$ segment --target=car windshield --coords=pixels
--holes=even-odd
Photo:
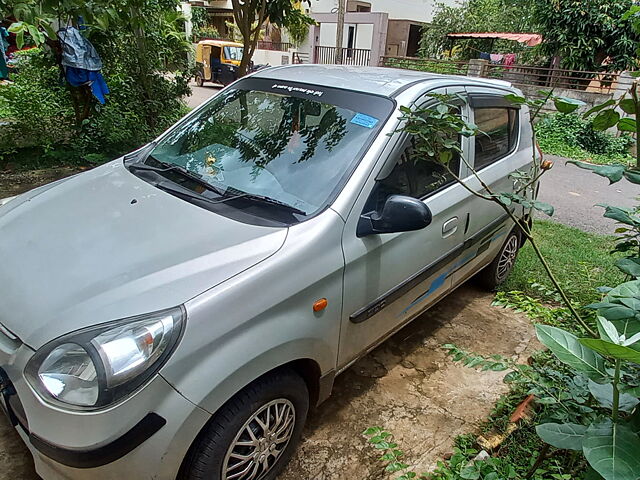
[[[332,101],[344,97],[349,107],[328,103],[307,93],[294,96],[287,92],[288,87],[269,82],[270,91],[247,89],[227,89],[215,97],[194,115],[187,118],[157,144],[150,156],[159,162],[180,166],[197,175],[217,190],[266,197],[295,208],[308,216],[327,206],[332,195],[336,193],[342,179],[355,168],[367,143],[377,132],[392,110],[393,104],[390,100],[370,95],[341,91],[332,95],[325,91]],[[366,113],[357,110],[355,104],[360,104]]]
[[[235,60],[239,61],[242,59],[243,53],[243,49],[242,47],[230,46],[225,46],[224,48],[225,58],[229,60]]]

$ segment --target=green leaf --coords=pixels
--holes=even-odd
[[[16,44],[19,49],[21,49],[24,45],[24,28],[16,33]]]
[[[636,278],[640,277],[640,258],[623,258],[616,261],[616,266],[624,273],[632,276]]]
[[[598,113],[594,118],[592,124],[594,130],[604,131],[616,125],[620,119],[620,114],[613,109],[607,109]]]
[[[621,118],[618,122],[617,126],[618,130],[623,131],[632,132],[636,133],[636,124],[635,120],[627,117],[623,118]]]
[[[609,418],[590,424],[583,438],[583,452],[589,464],[601,475],[607,480],[637,480],[640,470],[640,439],[628,425],[613,423]]]
[[[552,216],[554,213],[554,207],[551,205],[547,203],[538,201],[534,201],[533,204],[533,208],[544,213],[549,216]]]
[[[474,465],[470,465],[463,468],[460,473],[460,477],[466,480],[476,480],[480,478],[480,470]]]
[[[624,175],[625,178],[632,183],[639,184],[640,184],[640,172],[631,170],[625,170]]]
[[[579,340],[581,344],[603,355],[622,360],[640,364],[640,353],[632,348],[619,345],[601,339],[585,338]]]
[[[561,449],[565,449],[582,451],[582,438],[587,429],[587,426],[569,423],[565,424],[549,423],[536,426],[536,431],[539,437],[546,443],[554,447]]]
[[[375,426],[374,427],[370,427],[366,429],[363,433],[363,435],[370,436],[380,434],[378,433],[382,432],[382,428]]]
[[[631,429],[636,435],[640,435],[640,408],[639,408],[629,417],[628,418],[628,424]]]
[[[600,206],[605,208],[605,213],[602,215],[606,218],[610,218],[622,223],[629,225],[634,226],[634,227],[640,225],[640,218],[634,215],[633,210],[625,207],[620,207],[612,206],[604,204],[599,204],[596,206]]]
[[[566,97],[554,97],[554,104],[557,110],[562,113],[572,113],[580,107],[586,105],[585,102],[579,100]]]
[[[613,385],[609,383],[607,384],[599,384],[589,379],[589,390],[591,393],[601,406],[611,409],[613,405]],[[635,407],[640,401],[632,395],[622,393],[619,397],[619,410],[629,413],[632,412]]]
[[[603,177],[608,178],[611,184],[615,183],[619,181],[623,178],[625,167],[621,165],[596,165],[578,161],[574,160],[570,160],[565,163],[570,163],[575,165],[580,168],[590,170],[596,174]]]
[[[633,99],[624,99],[620,101],[620,107],[624,112],[628,114],[633,115],[636,113],[636,105]]]
[[[615,100],[611,99],[609,100],[608,100],[602,104],[595,106],[587,111],[583,114],[583,118],[586,118],[594,113],[596,113],[603,109],[615,104]]]
[[[504,98],[508,101],[516,105],[519,105],[526,104],[526,98],[524,97],[513,94],[508,94],[503,97]]]
[[[602,381],[608,379],[608,375],[606,371],[604,359],[599,355],[593,351],[586,348],[581,344],[577,337],[561,329],[546,325],[538,325],[536,327],[538,339],[554,353],[559,360],[575,369],[594,381]]]

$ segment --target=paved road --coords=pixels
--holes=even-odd
[[[594,206],[599,203],[606,203],[618,206],[631,206],[635,204],[634,198],[640,195],[640,187],[623,180],[611,186],[608,185],[608,180],[585,170],[580,169],[572,165],[565,165],[566,159],[546,154],[546,158],[554,161],[554,167],[543,178],[541,183],[540,200],[554,205],[555,211],[552,220],[590,232],[604,234],[611,234],[615,228],[613,221],[602,217],[603,208]],[[196,107],[219,91],[220,87],[209,85],[200,88],[192,84],[193,94],[188,100],[189,107]],[[543,214],[540,218],[548,218]]]
[[[602,217],[603,209],[594,205],[601,203],[630,207],[637,203],[634,199],[640,195],[640,186],[631,183],[623,180],[610,186],[607,179],[572,165],[565,165],[566,159],[549,155],[544,156],[554,162],[554,167],[545,174],[541,182],[540,195],[540,200],[556,206],[552,220],[586,231],[603,234],[611,234],[614,229],[615,221]]]
[[[205,101],[218,92],[222,87],[212,84],[206,84],[202,87],[197,87],[193,82],[191,85],[192,91],[192,95],[187,99],[187,103],[189,107],[194,108],[198,106]]]

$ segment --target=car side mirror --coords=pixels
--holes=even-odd
[[[385,202],[381,213],[375,212],[367,214],[361,216],[356,232],[358,237],[362,237],[373,234],[394,233],[418,230],[423,229],[431,223],[432,219],[432,213],[426,204],[419,200],[412,197],[400,195],[391,195]]]

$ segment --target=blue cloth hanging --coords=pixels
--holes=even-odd
[[[66,67],[65,72],[67,81],[73,86],[76,87],[84,85],[89,85],[93,94],[100,103],[104,104],[106,100],[105,95],[109,93],[109,89],[102,75],[99,71],[93,71],[72,67]]]

